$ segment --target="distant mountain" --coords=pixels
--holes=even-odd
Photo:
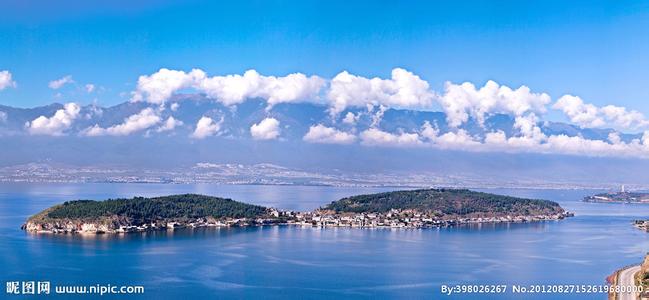
[[[400,131],[407,132],[420,131],[423,124],[427,121],[437,127],[441,135],[450,131],[445,114],[441,112],[423,111],[400,109],[387,109],[378,117],[378,110],[370,112],[363,108],[352,108],[345,111],[335,119],[331,118],[327,111],[327,107],[313,103],[283,103],[268,109],[265,101],[247,101],[238,105],[234,108],[225,106],[218,102],[207,99],[203,95],[189,94],[174,95],[168,106],[162,111],[158,106],[142,102],[127,102],[109,107],[102,107],[95,105],[82,106],[78,117],[66,132],[69,137],[82,134],[83,130],[96,125],[105,128],[123,123],[126,118],[137,114],[146,108],[155,109],[162,120],[172,117],[184,123],[173,131],[173,135],[189,136],[199,119],[204,116],[217,120],[223,119],[221,132],[221,136],[245,139],[250,138],[250,127],[267,117],[277,118],[281,125],[281,138],[291,140],[300,140],[312,125],[321,124],[349,129],[353,128],[341,120],[347,112],[358,116],[353,127],[357,132],[374,127],[390,132]],[[63,104],[57,103],[34,108],[17,108],[0,105],[0,110],[6,117],[0,121],[0,136],[28,135],[25,124],[41,116],[50,117],[63,108]],[[485,133],[501,130],[509,136],[516,133],[513,116],[501,114],[490,116],[482,125],[473,119],[459,127],[475,137],[484,137]],[[556,122],[548,122],[540,124],[544,134],[564,134],[570,136],[580,136],[590,139],[607,140],[613,129],[595,129],[581,128],[574,125]],[[150,135],[169,136],[170,132],[155,133],[155,126],[139,132],[135,132],[131,135]],[[630,141],[641,134],[621,134],[622,140]]]
[[[347,109],[335,118],[331,117],[325,106],[314,103],[283,103],[268,109],[265,101],[247,101],[233,108],[194,94],[174,95],[164,108],[141,102],[127,102],[109,107],[87,105],[80,107],[78,116],[60,136],[32,135],[26,130],[26,123],[42,116],[50,118],[63,108],[63,103],[33,108],[19,108],[0,106],[1,117],[0,122],[0,167],[37,163],[60,164],[71,166],[115,167],[142,170],[165,170],[177,168],[190,168],[200,163],[255,165],[269,163],[289,168],[322,174],[403,174],[409,176],[420,174],[433,174],[456,186],[467,182],[474,187],[481,186],[481,178],[487,178],[491,187],[497,181],[511,186],[511,182],[566,182],[591,185],[644,184],[649,181],[649,162],[643,159],[631,158],[592,157],[551,154],[482,152],[452,150],[427,147],[371,147],[358,142],[343,145],[306,142],[303,138],[311,126],[321,124],[357,135],[371,127],[394,133],[422,132],[422,124],[427,122],[439,130],[440,135],[451,131],[442,112],[397,109],[357,108]],[[95,125],[104,128],[123,125],[126,119],[139,113],[145,109],[151,109],[161,119],[157,124],[119,136],[83,136],[85,130]],[[481,139],[489,132],[501,131],[510,136],[518,132],[512,116],[498,114],[487,118],[483,125],[472,119],[459,128]],[[562,134],[606,141],[613,129],[585,129],[573,125],[555,122],[544,122],[537,124],[546,135]],[[272,140],[256,140],[251,137],[250,127],[269,117],[279,120],[279,137]],[[203,139],[190,138],[197,123],[204,115],[211,118],[221,126],[217,134]],[[179,121],[174,130],[157,130],[170,116]],[[627,142],[640,137],[640,134],[620,134],[620,139]],[[418,183],[426,182],[426,176],[418,179]],[[430,179],[431,185],[438,181]]]

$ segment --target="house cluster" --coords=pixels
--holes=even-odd
[[[307,226],[324,227],[341,227],[378,228],[384,227],[389,228],[416,228],[439,227],[458,225],[462,224],[496,222],[526,222],[548,220],[558,220],[572,215],[569,213],[563,213],[543,215],[523,216],[514,216],[510,215],[494,217],[459,218],[441,217],[431,213],[426,213],[410,210],[403,210],[393,209],[384,213],[337,213],[330,211],[322,210],[318,210],[311,212],[297,212],[273,210],[272,213],[274,217],[283,217],[287,224]]]

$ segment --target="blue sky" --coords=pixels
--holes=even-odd
[[[89,103],[94,99],[105,106],[128,100],[121,93],[133,91],[139,75],[150,74],[162,67],[185,70],[200,68],[214,75],[237,73],[253,68],[263,74],[278,75],[299,72],[330,78],[344,69],[359,75],[388,77],[393,67],[401,67],[421,76],[437,90],[441,90],[445,81],[461,82],[468,81],[481,85],[489,79],[514,87],[527,85],[537,92],[546,92],[555,98],[567,93],[579,95],[585,100],[598,105],[613,104],[625,106],[649,114],[649,77],[649,5],[624,1],[450,1],[446,2],[316,1],[235,1],[231,2],[175,1],[115,1],[98,4],[85,1],[66,1],[51,3],[12,0],[4,3],[0,15],[0,70],[10,70],[19,87],[0,91],[0,104],[24,107],[70,101]],[[48,86],[48,82],[70,74],[79,84],[92,83],[105,89],[91,96],[68,88],[59,99]]]

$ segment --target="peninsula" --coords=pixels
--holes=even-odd
[[[649,193],[637,192],[629,192],[625,190],[623,185],[619,192],[615,192],[601,193],[585,197],[583,202],[608,203],[649,203]]]
[[[183,227],[224,227],[278,225],[293,225],[327,227],[378,227],[423,228],[487,222],[524,222],[562,219],[573,215],[559,206],[557,202],[512,197],[471,191],[464,189],[423,189],[419,190],[399,191],[347,197],[310,212],[288,211],[248,204],[228,199],[193,194],[189,194],[150,198],[137,197],[130,199],[111,199],[103,201],[80,200],[67,202],[49,208],[29,218],[22,228],[30,232],[75,233],[120,233],[157,230],[166,230]]]

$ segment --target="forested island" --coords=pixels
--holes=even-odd
[[[464,189],[421,189],[354,196],[341,199],[311,212],[298,212],[281,210],[238,202],[231,199],[192,194],[176,195],[151,198],[111,199],[103,201],[84,200],[70,201],[49,208],[29,218],[22,228],[30,232],[76,233],[120,233],[172,229],[184,227],[220,227],[282,225],[357,227],[390,227],[421,228],[485,222],[523,222],[561,219],[573,215],[551,201],[519,198],[471,191]]]

